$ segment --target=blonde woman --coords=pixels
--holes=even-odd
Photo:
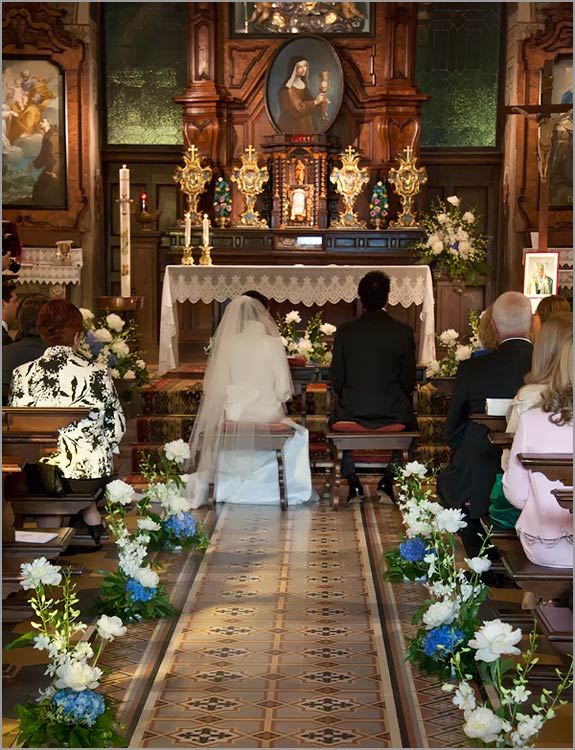
[[[551,481],[540,472],[532,472],[524,467],[517,455],[524,453],[573,453],[573,341],[567,337],[563,343],[559,357],[554,367],[548,384],[542,393],[540,404],[520,415],[508,468],[503,478],[503,487],[506,497],[521,513],[515,527],[526,555],[530,561],[541,566],[558,567],[571,567],[573,563],[573,523],[571,513],[559,505],[550,491],[563,486],[561,482]]]

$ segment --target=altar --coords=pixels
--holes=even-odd
[[[435,358],[434,301],[431,271],[428,266],[416,265],[387,266],[303,265],[277,266],[248,266],[244,265],[200,266],[168,265],[165,269],[161,302],[158,376],[179,366],[177,302],[222,302],[236,297],[248,290],[256,290],[268,298],[281,302],[287,301],[307,306],[341,302],[353,302],[357,297],[357,289],[360,279],[370,271],[383,271],[390,277],[391,285],[388,306],[422,305],[418,358],[419,362],[426,363]]]

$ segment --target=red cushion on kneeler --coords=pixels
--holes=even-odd
[[[382,432],[397,432],[405,430],[405,425],[401,424],[394,424],[382,426],[378,428],[372,429],[366,428],[356,422],[350,421],[337,421],[332,426],[332,430],[336,432],[357,432],[366,433],[375,432],[373,433]]]
[[[357,463],[375,463],[373,464],[389,463],[392,458],[392,451],[375,451],[352,451],[353,460]]]

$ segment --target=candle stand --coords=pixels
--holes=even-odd
[[[195,264],[194,259],[192,253],[192,246],[185,245],[183,249],[183,254],[181,260],[181,264],[190,266]]]
[[[201,252],[201,256],[198,263],[203,266],[211,266],[213,265],[210,252],[213,246],[205,245],[200,246]]]

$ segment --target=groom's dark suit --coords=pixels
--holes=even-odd
[[[490,494],[497,473],[501,471],[501,450],[490,444],[488,438],[488,429],[483,425],[469,420],[469,414],[485,412],[485,398],[513,398],[524,382],[524,376],[531,369],[532,344],[524,339],[515,338],[506,340],[493,352],[484,356],[463,361],[459,366],[453,395],[445,425],[445,438],[450,447],[456,451],[454,460],[439,474],[437,485],[442,505],[460,509],[468,500],[470,518],[477,519],[486,514],[488,509]]]
[[[411,424],[414,418],[411,398],[416,380],[416,365],[414,335],[411,327],[395,319],[382,310],[365,312],[358,318],[346,322],[338,327],[335,335],[331,373],[332,388],[336,398],[334,421],[350,420],[370,429],[393,423]]]

